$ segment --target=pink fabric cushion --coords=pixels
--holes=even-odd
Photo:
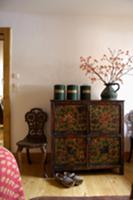
[[[0,147],[0,200],[25,200],[25,197],[23,189],[22,184],[20,173],[15,158],[12,153],[5,148],[4,147]]]

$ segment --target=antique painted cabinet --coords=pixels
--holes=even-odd
[[[53,100],[51,102],[51,122],[52,144],[51,148],[52,156],[52,167],[53,173],[58,172],[65,171],[69,171],[101,169],[118,169],[119,173],[122,174],[124,173],[124,145],[123,122],[123,101],[117,101],[89,100],[75,101],[67,100],[63,101]]]

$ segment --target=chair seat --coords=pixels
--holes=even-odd
[[[15,144],[17,144],[17,146],[28,148],[40,148],[47,145],[47,143],[42,142],[44,143],[39,142],[41,143],[30,142],[32,141],[29,142],[28,140],[24,139],[25,140],[21,140]]]

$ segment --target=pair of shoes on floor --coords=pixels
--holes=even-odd
[[[78,186],[79,185],[83,182],[83,179],[82,179],[74,173],[64,172],[63,174],[59,173],[56,173],[55,175],[55,179],[61,184],[66,187]]]
[[[83,181],[83,179],[79,176],[74,173],[66,172],[64,172],[64,176],[65,175],[70,178],[74,181],[74,186],[76,186],[80,185]]]

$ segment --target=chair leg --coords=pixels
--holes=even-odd
[[[48,177],[46,167],[47,151],[47,145],[46,144],[41,148],[42,156],[42,168],[44,175],[45,179],[46,178]]]
[[[22,158],[21,153],[23,149],[23,147],[18,146],[16,154],[17,154],[17,158],[18,164],[20,171],[22,171]]]
[[[28,163],[31,164],[32,164],[32,162],[30,157],[30,153],[28,148],[26,148],[27,158]]]
[[[131,136],[130,139],[130,149],[129,156],[127,161],[130,162],[131,160],[133,147],[133,138]]]

